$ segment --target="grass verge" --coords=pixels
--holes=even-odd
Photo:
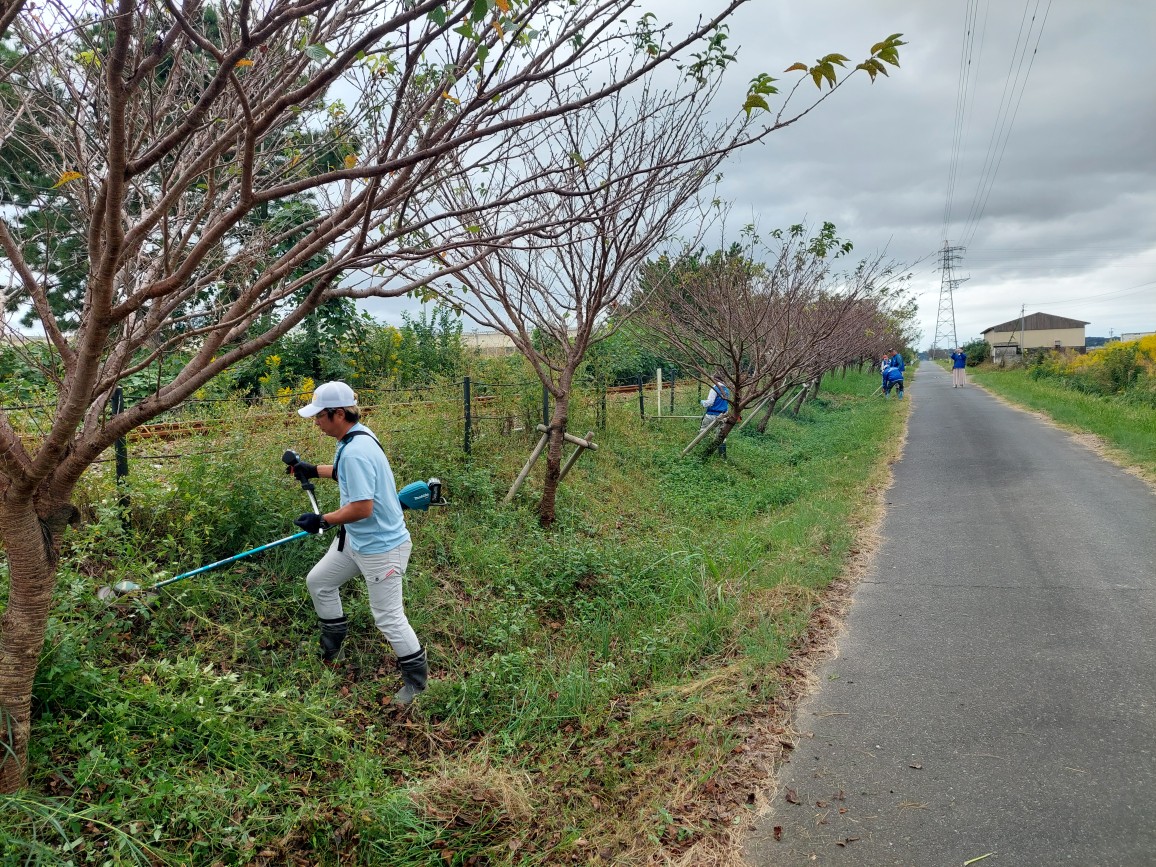
[[[727,462],[677,458],[698,427],[694,420],[639,422],[633,399],[614,405],[597,454],[584,456],[562,487],[558,526],[544,532],[536,524],[530,488],[510,508],[497,505],[531,445],[529,438],[480,437],[472,459],[411,416],[412,432],[387,443],[399,481],[436,474],[446,481],[453,508],[410,517],[415,549],[407,581],[407,613],[430,652],[433,681],[414,709],[402,714],[387,703],[398,682],[388,649],[371,624],[362,589],[351,584],[344,593],[352,627],[345,662],[328,669],[317,660],[315,623],[301,577],[321,554],[320,543],[304,542],[171,587],[150,604],[138,597],[108,607],[94,598],[96,586],[126,577],[148,585],[158,565],[183,569],[285,534],[303,499],[278,469],[287,444],[312,457],[332,448],[304,425],[290,433],[239,428],[188,450],[190,458],[134,472],[132,516],[122,524],[106,480],[93,478],[87,491],[89,524],[72,540],[37,684],[31,786],[17,797],[0,797],[0,862],[13,864],[500,865],[728,863],[735,830],[746,825],[754,806],[741,761],[748,724],[791,690],[789,665],[826,588],[844,571],[886,475],[886,458],[902,427],[907,404],[870,399],[876,375],[834,377],[797,418],[776,418],[763,436],[746,429],[731,438]]]

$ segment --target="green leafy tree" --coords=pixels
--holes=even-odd
[[[991,359],[991,348],[989,343],[980,337],[972,340],[960,348],[962,348],[967,357],[967,364],[971,368]]]
[[[400,384],[408,386],[430,383],[439,379],[461,377],[465,367],[465,355],[462,319],[448,305],[434,304],[431,308],[422,310],[416,318],[403,312],[403,324],[399,331],[399,343],[397,351],[397,374]]]

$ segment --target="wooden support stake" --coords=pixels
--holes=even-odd
[[[563,434],[564,440],[585,449],[586,448],[597,451],[598,445],[592,442],[587,439],[593,434],[588,434],[586,439],[581,439],[567,432]],[[544,425],[537,425],[536,429],[542,433],[548,435],[549,429]]]
[[[575,450],[561,469],[559,477],[559,484],[563,480],[569,471],[576,462],[584,450],[584,446],[577,446]],[[585,434],[585,439],[592,447],[591,437],[595,434],[592,429]]]
[[[531,454],[528,460],[503,501],[505,503],[509,503],[523,484],[528,476],[534,464],[540,456],[546,445],[549,439],[548,428],[547,432],[543,434]],[[541,430],[546,427],[540,424],[537,429]]]
[[[804,395],[810,383],[806,383],[800,390],[783,408],[779,415],[784,414],[793,407],[798,400]]]
[[[792,415],[797,417],[800,409],[804,402],[807,392],[811,385],[811,383],[809,382],[804,384],[797,396],[787,408],[792,409]]]
[[[759,412],[770,399],[770,395],[767,395],[757,406],[741,419],[740,423],[736,426],[736,430],[742,428],[747,422],[751,418]]]
[[[680,457],[684,457],[725,417],[725,414],[720,414],[713,419],[688,445],[682,452]]]

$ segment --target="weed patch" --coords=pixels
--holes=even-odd
[[[597,454],[585,456],[562,488],[556,528],[538,528],[530,490],[508,507],[499,503],[532,442],[481,439],[471,458],[443,449],[435,466],[422,448],[428,432],[394,436],[390,452],[399,481],[436,474],[445,480],[452,508],[409,517],[415,548],[407,580],[407,613],[429,650],[433,680],[413,710],[401,714],[387,702],[398,682],[391,654],[372,624],[362,591],[346,594],[351,630],[343,663],[327,669],[317,659],[315,620],[302,579],[325,543],[309,539],[167,588],[151,603],[143,596],[106,606],[93,593],[115,576],[143,584],[288,533],[304,504],[279,467],[284,447],[323,457],[333,447],[305,428],[247,431],[242,449],[193,466],[134,469],[131,512],[120,511],[109,476],[86,480],[88,523],[70,541],[36,690],[29,790],[0,800],[0,862],[27,864],[549,865],[572,863],[654,863],[690,857],[729,835],[753,810],[750,793],[719,784],[722,771],[743,748],[743,721],[756,718],[785,687],[780,667],[800,642],[825,589],[847,565],[869,491],[884,471],[879,458],[902,424],[902,404],[869,398],[877,377],[851,374],[836,380],[796,418],[774,418],[764,435],[745,430],[730,439],[726,462],[677,458],[697,422],[639,422],[634,400],[613,401]],[[206,451],[241,434],[227,431],[189,451]],[[331,504],[336,491],[322,483],[318,496]]]

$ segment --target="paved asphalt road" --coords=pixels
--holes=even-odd
[[[1043,865],[1156,865],[1156,496],[1145,485],[1031,416],[1004,406],[976,387],[952,389],[948,373],[924,363],[906,392],[913,403],[907,444],[888,497],[883,540],[871,571],[856,590],[838,655],[821,666],[819,691],[801,704],[795,724],[804,735],[782,771],[772,812],[761,820],[745,854],[751,865],[957,866],[993,852],[976,867]],[[790,789],[800,803],[786,801]]]

